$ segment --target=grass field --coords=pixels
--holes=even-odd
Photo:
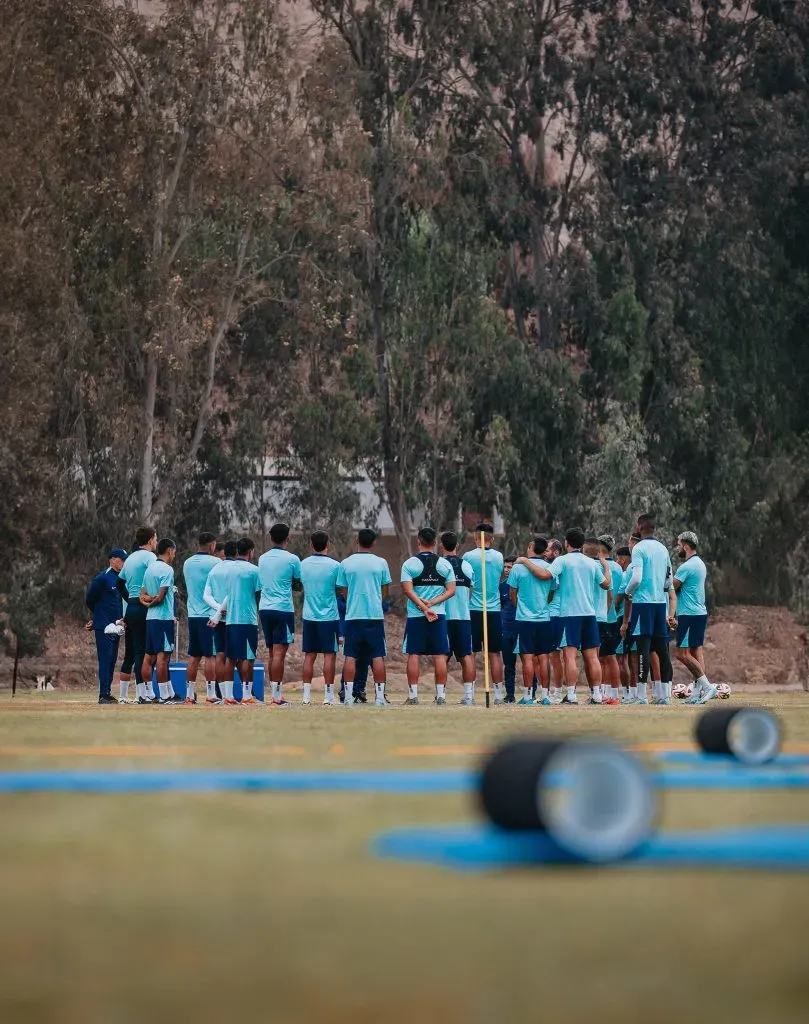
[[[0,1021],[131,1022],[147,1020],[378,1022],[642,1021],[805,1022],[809,1000],[809,880],[803,875],[720,871],[656,872],[642,869],[540,870],[476,876],[374,859],[368,845],[379,831],[400,825],[465,820],[476,814],[464,795],[272,794],[0,795]],[[284,711],[236,709],[100,708],[51,695],[0,698],[0,771],[27,768],[141,769],[203,767],[309,769],[462,767],[498,738],[526,731],[605,734],[632,744],[688,744],[696,713],[690,709],[485,709],[292,707]],[[662,826],[674,828],[772,821],[809,821],[809,791],[672,793],[666,800]],[[783,695],[757,700],[782,712],[789,743],[809,750],[809,695]]]

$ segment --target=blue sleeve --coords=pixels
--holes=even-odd
[[[686,563],[679,566],[675,574],[674,578],[678,580],[682,583],[686,582],[690,574],[690,570]]]
[[[388,585],[392,583],[392,579],[387,561],[384,562],[383,586]]]
[[[407,582],[413,580],[414,569],[417,575],[422,563],[418,563],[418,567],[411,565],[411,559],[409,559],[402,564],[400,575],[400,582]],[[384,579],[384,573],[383,575],[383,581]]]
[[[99,576],[95,576],[90,583],[86,592],[85,602],[92,612],[95,606],[102,597],[103,591],[101,580]]]
[[[293,579],[297,580],[301,580],[301,562],[300,558],[296,556],[293,566]]]

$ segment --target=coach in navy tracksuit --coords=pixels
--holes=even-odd
[[[517,556],[510,556],[505,559],[504,567],[505,577],[499,584],[501,603],[502,642],[502,654],[504,667],[505,703],[515,703],[515,680],[517,656],[515,650],[517,640],[516,609],[511,601],[508,575]]]
[[[107,569],[96,575],[90,583],[86,593],[86,603],[92,613],[91,626],[95,634],[98,661],[99,681],[99,703],[117,703],[111,692],[112,682],[118,654],[119,636],[105,632],[106,627],[123,619],[123,602],[117,587],[118,576],[128,553],[122,548],[111,549],[108,555],[109,565]]]

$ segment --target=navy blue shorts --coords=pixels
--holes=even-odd
[[[501,653],[503,644],[502,637],[502,619],[500,611],[487,611],[488,647],[490,653]],[[476,653],[483,650],[483,612],[479,610],[470,610],[473,648]]]
[[[553,650],[559,650],[562,636],[562,628],[560,616],[552,616],[550,620],[552,628],[553,643],[554,645]]]
[[[603,658],[617,655],[622,639],[620,632],[620,623],[616,622],[612,623],[603,622],[599,622],[598,627],[600,639],[600,643],[599,656]]]
[[[411,616],[407,617],[403,646],[403,653],[410,655],[440,655],[449,656],[450,649],[445,615],[439,615],[435,622],[430,622],[424,617]]]
[[[551,619],[543,621],[519,621],[517,625],[518,629],[519,653],[527,655],[547,655],[556,649],[555,640],[555,628]]]
[[[213,628],[214,638],[214,644],[215,654],[220,655],[226,655],[226,623],[221,621]]]
[[[597,620],[594,616],[560,616],[559,621],[561,629],[560,647],[574,647],[583,651],[600,647],[600,640]]]
[[[325,654],[337,653],[338,648],[339,620],[323,621],[308,620],[304,619],[302,626],[302,649],[304,653]]]
[[[226,624],[226,637],[225,654],[228,659],[234,661],[246,660],[255,661],[258,644],[258,625],[242,624]]]
[[[146,653],[153,655],[170,652],[174,650],[175,628],[174,620],[146,619]]]
[[[216,652],[216,628],[208,626],[208,617],[189,617],[188,622],[189,637],[188,654],[189,658],[212,657]]]
[[[676,634],[676,647],[681,648],[698,648],[704,646],[708,615],[684,615],[679,617]]]
[[[345,621],[344,657],[358,659],[364,656],[369,660],[386,657],[387,653],[385,640],[384,619],[354,619]]]
[[[668,605],[663,603],[633,603],[631,611],[629,631],[633,637],[647,636],[652,637],[662,637],[669,640],[669,632],[667,622]]]
[[[265,643],[268,648],[277,645],[289,645],[293,643],[294,639],[295,619],[294,612],[289,612],[265,609],[260,611],[260,617]]]
[[[459,662],[465,657],[473,654],[471,620],[457,620],[447,619],[447,632],[451,655]]]

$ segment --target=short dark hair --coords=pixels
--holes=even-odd
[[[150,542],[156,535],[156,530],[152,527],[141,527],[137,529],[135,536],[135,547],[142,547],[150,543]]]
[[[237,543],[237,554],[241,556],[246,555],[255,550],[255,543],[250,537],[242,537]]]
[[[281,523],[275,523],[270,530],[270,537],[274,544],[282,544],[286,542],[290,533],[290,528],[287,524]]]
[[[651,514],[643,514],[638,517],[637,523],[638,527],[644,527],[647,529],[654,531],[655,527],[655,517]]]
[[[217,541],[215,545],[215,552],[223,551],[225,549],[226,545],[221,541]]]
[[[435,543],[437,534],[435,529],[428,527],[423,527],[418,532],[417,537],[420,542],[425,545],[431,546]]]
[[[504,556],[504,563],[515,563],[520,556],[517,552],[512,552]]]
[[[458,537],[453,531],[447,531],[440,535],[440,542],[443,548],[447,551],[454,551],[458,546]]]
[[[539,555],[544,553],[548,546],[548,540],[542,536],[533,536],[532,542],[535,554]]]
[[[565,541],[572,549],[580,549],[584,546],[585,540],[585,533],[581,528],[575,527],[568,530],[565,535]]]
[[[631,552],[628,546],[619,547],[615,553],[617,557],[631,557]]]
[[[235,540],[226,541],[223,546],[224,555],[226,559],[234,559],[238,553],[238,544]]]
[[[551,539],[548,544],[548,547],[557,555],[561,555],[564,549],[562,543],[557,539]]]
[[[494,529],[492,525],[488,523],[484,522],[480,522],[475,526],[474,531],[476,533],[494,534]]]
[[[310,540],[313,550],[319,553],[325,551],[328,546],[329,540],[329,535],[324,531],[316,531],[311,534]]]
[[[198,537],[198,543],[200,547],[208,545],[216,540],[216,535],[210,532],[201,532]]]
[[[633,532],[630,536],[630,538],[628,539],[638,542],[642,540],[641,536],[637,532]]]
[[[176,548],[176,544],[171,538],[164,538],[159,541],[157,547],[157,555],[163,555],[168,551]]]
[[[360,547],[364,549],[371,549],[377,538],[377,533],[372,529],[368,528],[359,529],[357,540]]]
[[[601,543],[597,537],[592,536],[586,537],[584,543],[589,545],[593,545],[600,546]]]

